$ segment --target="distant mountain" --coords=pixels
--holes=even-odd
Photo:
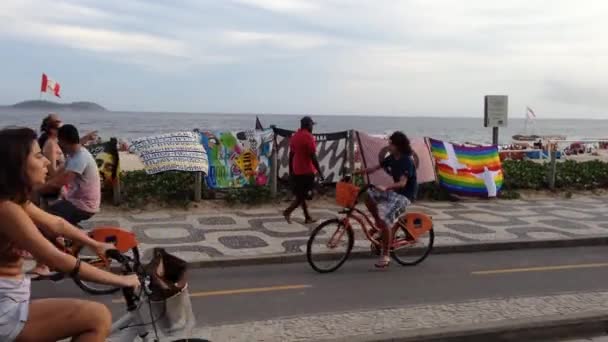
[[[70,110],[93,111],[107,111],[107,109],[100,105],[92,102],[86,102],[84,101],[68,103],[60,103],[44,100],[31,100],[27,101],[23,101],[13,105],[7,106],[8,108],[23,109],[31,109],[47,111],[58,110]]]

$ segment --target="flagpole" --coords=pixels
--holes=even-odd
[[[528,131],[528,122],[529,120],[527,108],[525,110],[525,124],[524,131],[526,135],[529,134]]]

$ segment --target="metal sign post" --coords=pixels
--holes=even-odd
[[[493,127],[492,134],[492,141],[494,145],[498,145],[499,127],[507,127],[508,117],[508,95],[486,95],[484,99],[484,127]]]

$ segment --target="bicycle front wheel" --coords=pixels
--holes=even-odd
[[[399,227],[395,232],[393,247],[391,250],[391,255],[393,259],[403,266],[413,266],[418,264],[428,257],[433,247],[434,241],[434,230],[431,228],[430,230],[419,236],[414,240],[404,227]]]
[[[323,222],[317,227],[313,231],[307,243],[307,259],[312,268],[319,273],[328,273],[336,270],[343,265],[349,256],[354,244],[354,234],[352,229],[346,226],[342,220],[332,219]]]
[[[75,253],[75,257],[81,259],[81,261],[90,264],[90,265],[113,273],[122,274],[122,265],[115,261],[107,262],[97,255],[96,251],[87,246],[84,246]],[[119,287],[91,282],[83,280],[77,277],[73,279],[74,281],[81,289],[90,294],[97,295],[103,295],[112,294],[122,289]],[[127,252],[123,254],[130,258],[135,264],[139,264],[140,260],[139,251],[137,247],[134,247]]]

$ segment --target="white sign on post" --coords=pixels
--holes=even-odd
[[[484,111],[485,113],[485,127],[507,127],[508,117],[508,96],[504,95],[486,95],[485,98],[485,107]]]

